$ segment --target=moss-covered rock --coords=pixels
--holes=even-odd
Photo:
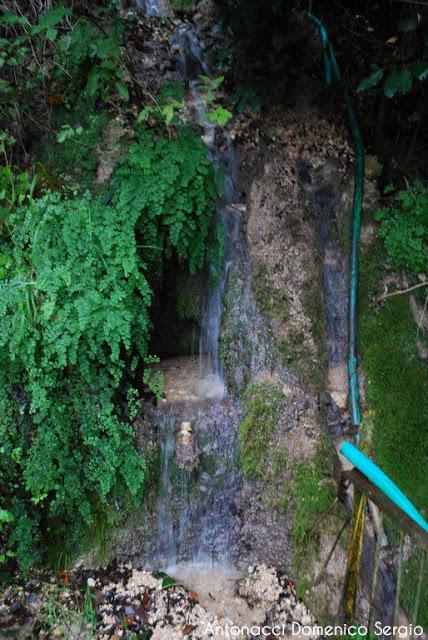
[[[399,283],[399,277],[391,271],[382,243],[376,240],[363,249],[361,260],[359,333],[363,367],[366,379],[365,390],[366,402],[371,410],[373,452],[377,463],[421,510],[428,504],[428,461],[425,452],[428,435],[428,366],[420,357],[417,345],[417,327],[411,309],[409,297],[405,295],[392,297],[380,305],[373,302],[381,294],[386,277]],[[414,548],[405,562],[403,585],[403,600],[411,609],[414,601],[419,565],[419,551]],[[397,550],[399,542],[399,530],[396,523],[387,521],[386,526],[388,537]],[[428,567],[426,573],[421,601],[428,601]],[[421,609],[419,623],[428,626],[428,609]]]
[[[244,416],[240,426],[240,442],[241,462],[244,473],[253,477],[264,478],[269,461],[266,456],[270,456],[269,444],[274,427],[278,419],[278,414],[284,402],[284,396],[281,390],[264,383],[250,385],[244,394],[243,403]]]

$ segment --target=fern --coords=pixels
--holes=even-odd
[[[384,239],[386,249],[389,256],[397,267],[405,267],[416,273],[421,272],[428,273],[428,189],[422,182],[415,180],[408,184],[408,188],[399,192],[394,201],[388,206],[377,211],[375,218],[381,222],[380,234]]]
[[[151,280],[171,254],[193,273],[204,265],[214,206],[214,179],[202,142],[187,129],[175,140],[154,139],[143,129],[113,178],[115,192],[110,205],[90,194],[66,198],[50,193],[11,215],[12,241],[8,249],[13,264],[0,284],[0,403],[5,409],[0,416],[1,467],[0,485],[11,488],[0,502],[0,508],[11,514],[3,532],[5,548],[14,549],[24,570],[40,557],[42,533],[48,529],[50,537],[73,549],[95,517],[116,502],[141,499],[146,476],[145,462],[137,450],[129,418],[135,415],[135,386],[148,385],[158,397],[162,392],[162,380],[147,367],[154,359],[147,353],[152,331],[150,312],[153,294]]]

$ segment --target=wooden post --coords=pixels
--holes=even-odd
[[[420,562],[418,580],[415,601],[412,618],[413,625],[417,625],[417,619],[419,611],[420,601],[421,599],[422,587],[424,576],[426,553],[424,549],[421,549],[421,558]],[[412,632],[412,637],[414,635]]]
[[[414,521],[403,511],[396,505],[361,473],[357,469],[353,468],[352,470],[342,472],[342,476],[349,481],[353,483],[356,488],[367,495],[368,499],[372,500],[384,513],[387,516],[397,523],[400,528],[414,539],[421,548],[428,550],[428,533]]]
[[[375,599],[378,578],[378,574],[380,558],[380,553],[382,544],[383,528],[383,511],[380,511],[379,518],[379,526],[377,534],[376,544],[374,554],[374,559],[373,574],[371,586],[371,591],[369,605],[368,628],[369,633],[372,627]]]

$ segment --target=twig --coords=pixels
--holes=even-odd
[[[428,294],[427,294],[422,312],[420,318],[418,325],[416,336],[417,338],[419,335],[420,331],[423,324],[424,317],[427,310],[428,302]]]
[[[408,288],[402,290],[398,290],[388,293],[384,294],[377,299],[377,301],[380,301],[393,296],[404,294],[421,287],[428,286],[428,281],[426,282],[419,283]]]

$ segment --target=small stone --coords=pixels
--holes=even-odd
[[[96,583],[94,579],[90,577],[90,578],[87,579],[87,583],[88,587],[93,588],[95,587]]]
[[[38,595],[34,593],[30,593],[27,598],[26,601],[27,606],[33,607],[37,606],[38,600]]]

